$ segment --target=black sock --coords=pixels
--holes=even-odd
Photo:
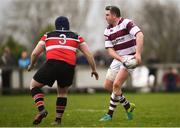
[[[39,87],[35,87],[31,89],[31,93],[33,100],[34,98],[35,104],[37,107],[40,113],[41,112],[44,110],[45,110],[44,103],[44,95],[42,91]]]
[[[128,102],[123,94],[122,93],[119,97],[119,100],[123,107],[127,110],[130,108],[130,103]]]
[[[57,97],[56,106],[56,120],[61,120],[63,114],[65,110],[67,103],[67,97]]]

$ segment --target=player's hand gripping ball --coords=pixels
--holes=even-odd
[[[133,69],[137,67],[138,65],[138,64],[134,56],[132,55],[126,55],[124,56],[123,57],[122,62],[125,67],[129,69]]]

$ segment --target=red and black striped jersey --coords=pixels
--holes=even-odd
[[[79,46],[81,44],[84,42],[84,39],[76,33],[71,31],[63,31],[57,30],[45,34],[40,40],[46,42],[44,43],[46,50],[46,58],[47,60],[50,59],[60,60],[72,65],[75,65],[76,63],[76,50]]]

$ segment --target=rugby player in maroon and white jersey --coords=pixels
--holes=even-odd
[[[76,62],[76,50],[78,49],[84,54],[88,61],[90,65],[92,71],[91,72],[91,76],[95,76],[96,80],[98,80],[98,74],[96,71],[96,65],[93,57],[88,47],[83,38],[76,33],[73,32],[69,30],[69,22],[67,18],[62,16],[56,19],[55,24],[56,30],[45,34],[38,43],[31,55],[31,62],[29,66],[28,67],[28,71],[32,70],[37,59],[40,54],[45,50],[46,52],[46,63],[43,65],[41,67],[36,73],[33,78],[30,85],[31,94],[34,100],[39,112],[36,116],[33,122],[33,124],[37,125],[37,124],[41,123],[42,119],[46,117],[48,113],[46,109],[45,110],[44,99],[44,94],[41,89],[43,86],[47,85],[51,87],[55,83],[53,82],[57,81],[57,91],[56,110],[56,114],[55,121],[51,124],[60,124],[65,108],[67,104],[67,95],[69,86],[72,84]]]
[[[135,104],[128,101],[126,99],[122,92],[121,88],[123,84],[128,77],[129,73],[130,73],[135,69],[130,69],[124,65],[123,64],[123,60],[126,55],[134,55],[134,59],[135,58],[138,65],[141,63],[141,56],[143,44],[143,34],[138,26],[136,26],[134,22],[132,20],[121,17],[120,9],[118,7],[114,6],[107,6],[105,9],[106,20],[109,26],[106,28],[104,33],[105,39],[105,47],[107,50],[110,56],[114,59],[111,64],[107,72],[106,77],[104,84],[105,89],[106,89],[112,92],[111,96],[110,97],[110,103],[108,112],[99,120],[102,121],[107,121],[112,120],[114,110],[119,102],[123,105],[127,114],[128,119],[132,119],[133,117],[133,111],[135,108]]]

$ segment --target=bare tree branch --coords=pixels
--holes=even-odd
[[[180,46],[179,42],[180,40],[180,28],[179,30],[178,26],[180,23],[180,13],[177,6],[171,2],[172,3],[162,4],[164,5],[154,2],[145,2],[141,12],[142,12],[142,21],[141,21],[145,35],[145,45],[144,52],[146,57],[144,58],[148,58],[149,54],[153,52],[154,52],[159,59],[163,62],[176,62],[178,59],[177,55],[180,54],[179,52]]]

